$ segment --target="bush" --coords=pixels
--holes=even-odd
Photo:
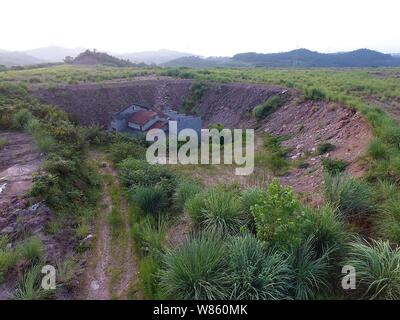
[[[326,199],[332,207],[337,208],[340,214],[346,217],[354,217],[370,213],[375,209],[372,202],[372,193],[370,187],[362,181],[350,177],[346,177],[338,175],[335,176],[325,175],[324,186],[324,194]]]
[[[100,126],[96,125],[90,125],[92,126],[82,128],[83,134],[85,141],[92,145],[105,145],[109,143],[110,139],[108,133],[101,128]]]
[[[336,146],[328,142],[324,142],[317,145],[316,150],[318,155],[321,155],[331,151],[335,150]]]
[[[286,139],[286,137],[272,136],[268,135],[264,137],[263,141],[265,149],[266,149],[265,162],[266,167],[271,170],[275,174],[281,174],[288,166],[286,159],[286,157],[288,150],[281,147],[281,143]]]
[[[55,143],[54,138],[44,133],[39,131],[34,134],[34,141],[36,146],[40,151],[45,152],[49,152],[52,147]]]
[[[135,188],[141,186],[149,186],[162,185],[163,191],[167,194],[168,198],[172,197],[175,190],[176,184],[176,177],[174,173],[164,166],[160,165],[152,165],[144,161],[130,158],[128,158],[120,163],[119,168],[119,172],[120,178],[123,184],[127,189],[131,188]]]
[[[7,244],[9,243],[9,238],[6,236],[2,235],[1,237],[0,235],[0,285],[4,279],[4,278],[7,273],[17,261],[18,255],[12,250],[7,248]]]
[[[185,179],[180,181],[177,185],[174,196],[174,203],[175,207],[179,210],[183,210],[187,201],[192,198],[197,194],[201,192],[201,187],[195,182],[191,180]]]
[[[191,219],[195,224],[199,224],[203,219],[203,213],[202,211],[205,205],[205,193],[200,193],[191,198],[185,203],[185,207],[184,211]]]
[[[257,236],[261,241],[265,242],[269,245],[276,246],[283,248],[287,248],[301,240],[301,224],[303,220],[303,214],[297,201],[294,197],[293,190],[289,187],[282,187],[276,179],[267,186],[267,195],[261,204],[257,204],[250,210],[255,219]]]
[[[305,215],[305,221],[303,228],[304,239],[312,238],[317,257],[321,257],[326,252],[334,253],[338,257],[343,254],[347,240],[348,240],[349,236],[344,224],[330,207],[325,207],[320,209],[314,209],[306,208],[304,213]]]
[[[208,237],[204,235],[191,238],[176,249],[169,249],[163,256],[163,263],[159,278],[162,292],[168,298],[187,300],[207,300],[224,299],[228,298],[228,282],[225,276],[226,265],[226,247],[223,241],[214,237]]]
[[[239,232],[241,227],[246,225],[248,223],[239,211],[239,199],[235,196],[233,192],[223,190],[222,188],[212,188],[200,194],[199,194],[190,200],[186,208],[189,216],[193,218],[193,221],[198,223],[207,231],[225,234],[235,234]]]
[[[330,251],[329,250],[322,253],[322,255],[317,255],[313,238],[309,238],[297,245],[291,250],[290,257],[290,262],[293,273],[294,280],[293,289],[293,298],[302,300],[314,298],[317,293],[328,286],[328,277],[330,273],[329,260]]]
[[[38,263],[42,260],[43,256],[43,250],[42,243],[40,239],[40,238],[34,236],[29,239],[28,239],[23,243],[19,245],[16,249],[20,256],[21,256],[27,260],[32,264],[34,264]]]
[[[347,166],[347,163],[343,160],[339,159],[323,158],[325,159],[321,159],[322,164],[325,172],[331,175],[335,175],[340,173],[344,171]]]
[[[30,121],[32,117],[32,116],[31,112],[25,109],[21,109],[21,110],[15,113],[13,119],[14,127],[18,129],[23,129],[27,126]]]
[[[310,88],[306,88],[304,92],[304,97],[306,100],[317,101],[326,99],[326,95],[324,91],[318,88],[312,87]]]
[[[253,112],[253,113],[257,120],[261,120],[265,118],[266,116],[274,111],[279,107],[281,106],[283,102],[280,96],[273,96],[263,103],[254,107]]]
[[[160,267],[160,262],[158,257],[151,254],[145,257],[139,261],[138,265],[139,273],[140,285],[144,295],[144,299],[162,299],[159,287],[159,278],[157,277]]]
[[[112,161],[117,164],[124,160],[128,158],[140,159],[144,159],[146,151],[146,150],[143,146],[136,142],[137,141],[131,140],[133,141],[123,141],[117,142],[112,144],[110,148],[111,156]]]
[[[40,300],[44,299],[50,295],[52,291],[44,290],[41,286],[41,265],[33,265],[29,270],[24,273],[23,278],[19,281],[14,298],[17,300]]]
[[[284,299],[288,297],[288,292],[291,285],[291,277],[290,268],[287,260],[282,253],[273,252],[271,251],[266,253],[261,243],[251,235],[247,234],[242,237],[234,237],[229,243],[228,249],[229,255],[227,271],[227,276],[230,286],[230,299],[239,300],[273,300]]]
[[[357,273],[356,281],[358,281],[357,288],[361,293],[363,298],[376,299],[392,299],[396,300],[400,299],[400,248],[392,249],[391,245],[387,242],[381,241],[373,241],[366,244],[356,242],[352,244],[350,253],[345,263],[354,267]]]
[[[400,244],[400,199],[398,195],[396,195],[385,201],[382,206],[381,211],[376,220],[376,228],[377,234],[383,238],[395,243]]]
[[[389,153],[388,149],[384,143],[380,140],[378,139],[374,139],[369,142],[367,149],[368,154],[374,159],[378,160],[381,159],[386,159],[389,157]]]
[[[248,188],[242,191],[239,198],[240,202],[240,209],[241,213],[245,216],[251,216],[251,208],[258,204],[260,205],[264,199],[265,199],[266,195],[265,191],[258,187],[251,187],[253,188]]]
[[[381,134],[381,139],[386,143],[387,143],[393,147],[400,149],[400,127],[398,126],[393,125],[391,126],[385,127]]]
[[[1,150],[6,146],[8,145],[8,141],[4,138],[0,138],[0,150]]]
[[[134,193],[133,198],[135,202],[138,206],[144,213],[153,215],[159,213],[167,207],[168,200],[166,194],[163,189],[159,186],[154,186],[148,187],[146,186],[142,186],[134,189]]]
[[[149,254],[157,254],[163,250],[163,247],[166,233],[168,229],[169,224],[165,216],[160,216],[156,217],[150,216],[146,216],[137,223],[132,226],[131,233],[137,247],[140,253],[143,257]]]

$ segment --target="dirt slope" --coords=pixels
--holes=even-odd
[[[138,103],[159,110],[168,107],[178,109],[189,94],[193,80],[180,80],[161,77],[159,81],[153,78],[144,78],[128,82],[118,82],[98,84],[86,84],[62,86],[51,90],[47,88],[40,88],[32,89],[32,93],[45,102],[59,106],[74,116],[83,124],[97,123],[107,127],[111,120],[112,114],[124,107],[134,103]],[[243,126],[249,124],[243,118],[247,112],[273,95],[280,93],[286,89],[273,86],[250,84],[228,84],[208,83],[207,88],[199,104],[200,112],[205,126],[213,122],[220,122],[228,127]]]

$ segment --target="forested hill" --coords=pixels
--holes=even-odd
[[[299,49],[291,51],[280,53],[262,54],[253,52],[237,54],[233,56],[233,60],[238,61],[260,67],[379,67],[400,66],[400,58],[390,55],[367,49],[361,49],[349,52],[327,54],[315,52],[305,49]]]

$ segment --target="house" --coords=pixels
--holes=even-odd
[[[149,130],[157,128],[157,129],[161,129],[168,133],[168,121],[177,121],[177,133],[184,129],[188,129],[189,128],[195,130],[200,138],[202,122],[200,117],[181,114],[171,109],[166,109],[166,111],[159,113],[149,109],[147,107],[137,104],[132,105],[124,108],[114,114],[110,126],[110,130],[120,132],[125,132],[133,135],[144,134]]]

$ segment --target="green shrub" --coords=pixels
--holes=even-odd
[[[331,206],[338,209],[340,214],[346,217],[353,217],[367,214],[373,211],[374,207],[372,201],[372,193],[370,187],[362,181],[354,179],[354,178],[337,175],[335,176],[325,175],[324,186],[324,194],[326,199]]]
[[[133,190],[134,194],[133,193],[133,198],[135,202],[138,206],[144,213],[153,215],[162,212],[167,206],[167,195],[163,189],[159,186],[142,186]]]
[[[287,258],[281,253],[268,251],[266,253],[261,243],[251,235],[248,234],[241,237],[236,237],[231,240],[228,245],[229,259],[227,270],[226,272],[230,287],[230,299],[239,300],[273,300],[284,299],[288,297],[288,292],[291,286],[291,273]]]
[[[18,256],[14,251],[15,250],[9,249],[7,247],[8,242],[9,244],[9,239],[6,235],[1,235],[0,238],[0,285],[4,279],[4,278],[7,273],[15,264],[17,260]]]
[[[190,217],[192,217],[193,221],[198,223],[207,231],[225,234],[235,234],[239,232],[241,227],[246,225],[248,221],[246,221],[245,217],[240,214],[239,209],[240,203],[238,197],[235,196],[233,192],[224,190],[218,187],[216,188],[212,188],[202,193],[197,195],[187,202],[186,211]]]
[[[240,231],[240,227],[246,224],[243,219],[238,213],[239,202],[237,197],[231,192],[211,188],[207,193],[207,196],[204,203],[204,207],[202,210],[202,225],[206,231],[207,230],[223,234],[234,234]]]
[[[261,204],[257,204],[250,209],[255,220],[257,237],[262,241],[270,245],[286,248],[296,243],[301,240],[301,224],[303,220],[303,214],[297,201],[294,197],[293,190],[289,187],[282,187],[276,179],[267,186],[267,195]]]
[[[338,256],[342,255],[345,249],[345,246],[349,236],[344,224],[333,210],[327,206],[319,209],[314,209],[306,208],[304,213],[305,217],[305,221],[303,227],[304,238],[307,239],[312,238],[315,251],[318,257],[320,257],[326,252],[334,253]]]
[[[151,254],[146,256],[140,260],[138,265],[139,273],[140,285],[144,295],[144,298],[153,300],[156,299],[162,299],[159,286],[159,281],[158,274],[160,267],[160,262],[159,257]]]
[[[167,196],[169,200],[175,191],[177,180],[174,173],[164,166],[160,165],[152,165],[144,161],[130,158],[122,161],[119,166],[119,175],[123,184],[127,189],[142,186],[154,186],[159,185]]]
[[[32,117],[32,116],[31,112],[25,109],[22,109],[20,110],[14,114],[13,123],[14,123],[14,127],[19,129],[23,129],[27,126],[30,121]]]
[[[318,88],[312,87],[310,88],[306,88],[304,91],[304,98],[307,100],[315,101],[324,100],[326,99],[326,93],[322,90]]]
[[[387,143],[393,147],[400,149],[400,127],[395,125],[393,125],[384,128],[381,134],[381,139],[386,143]]]
[[[251,216],[251,208],[258,204],[260,205],[265,198],[266,196],[266,192],[259,187],[251,187],[253,188],[248,188],[242,191],[239,198],[240,202],[240,209],[241,213],[245,216]]]
[[[0,152],[6,145],[7,147],[8,143],[7,139],[3,138],[0,138]]]
[[[316,252],[313,238],[309,238],[293,247],[290,254],[290,262],[293,273],[293,298],[302,300],[314,298],[317,293],[328,286],[328,278],[330,273],[329,262],[330,250],[326,251],[319,255]]]
[[[108,133],[104,130],[98,125],[90,125],[92,126],[82,128],[83,134],[85,141],[92,145],[105,145],[109,143],[110,141]]]
[[[54,138],[44,133],[39,131],[34,134],[34,141],[36,146],[40,151],[45,152],[49,152],[52,147],[55,143]]]
[[[16,249],[20,256],[21,256],[26,259],[32,264],[38,263],[42,260],[43,256],[43,249],[42,242],[39,237],[33,236],[22,243],[22,244],[18,245]]]
[[[347,162],[346,162],[343,160],[339,159],[323,158],[321,161],[325,172],[331,175],[335,175],[340,173],[344,171],[347,166]]]
[[[201,100],[204,94],[207,89],[207,85],[203,82],[197,82],[197,81],[192,84],[190,93],[188,97],[186,97],[182,104],[182,105],[179,110],[184,113],[197,113],[197,107]],[[185,75],[181,73],[180,76],[184,78],[192,78],[194,77],[190,74]]]
[[[387,159],[389,155],[387,146],[380,140],[378,139],[372,139],[368,144],[367,151],[369,155],[370,156],[374,159],[378,159],[376,160],[383,159]]]
[[[57,272],[57,283],[67,286],[71,286],[71,282],[75,275],[77,270],[77,263],[73,256],[68,256],[62,261],[58,260],[56,268]]]
[[[192,198],[197,194],[201,192],[201,187],[194,181],[186,179],[179,181],[176,188],[174,196],[174,203],[175,207],[179,210],[183,210],[187,201]]]
[[[185,212],[191,219],[195,224],[200,224],[203,219],[203,211],[202,211],[205,205],[205,193],[200,193],[191,198],[186,201],[184,210]]]
[[[376,224],[376,229],[377,233],[381,238],[389,240],[395,243],[400,244],[400,199],[398,195],[397,195],[390,198],[383,203],[380,214],[375,218]]]
[[[321,155],[331,151],[335,150],[336,146],[328,142],[324,142],[317,145],[316,150],[318,155]]]
[[[280,96],[277,95],[270,98],[263,103],[253,108],[253,114],[256,118],[257,120],[261,120],[265,118],[266,116],[274,111],[281,106],[283,102]]]
[[[203,235],[189,239],[180,246],[174,249],[168,249],[163,256],[162,268],[159,276],[161,289],[164,295],[168,298],[187,300],[207,300],[224,299],[228,298],[228,282],[225,275],[226,265],[226,247],[223,240]]]
[[[281,174],[288,166],[287,162],[286,157],[288,150],[281,147],[281,143],[287,138],[285,137],[266,135],[263,140],[264,147],[266,151],[265,158],[265,166],[269,169],[275,174]]]
[[[400,248],[393,249],[389,242],[379,241],[373,241],[366,244],[356,242],[351,245],[350,253],[345,263],[354,267],[356,271],[357,290],[361,292],[363,298],[376,299],[392,299],[396,300],[400,299]]]
[[[48,297],[52,292],[49,290],[44,290],[41,286],[41,271],[42,267],[39,265],[33,265],[29,270],[24,273],[23,278],[19,281],[14,298],[17,300],[42,300]]]
[[[110,148],[111,156],[112,161],[117,164],[124,160],[128,158],[143,159],[147,150],[144,147],[134,140],[129,140],[131,141],[120,141],[112,144]]]
[[[165,236],[169,226],[168,219],[163,216],[154,217],[152,216],[146,216],[138,222],[134,224],[131,229],[131,234],[134,240],[138,250],[142,257],[153,253],[157,254],[163,250],[164,240],[165,242]]]

